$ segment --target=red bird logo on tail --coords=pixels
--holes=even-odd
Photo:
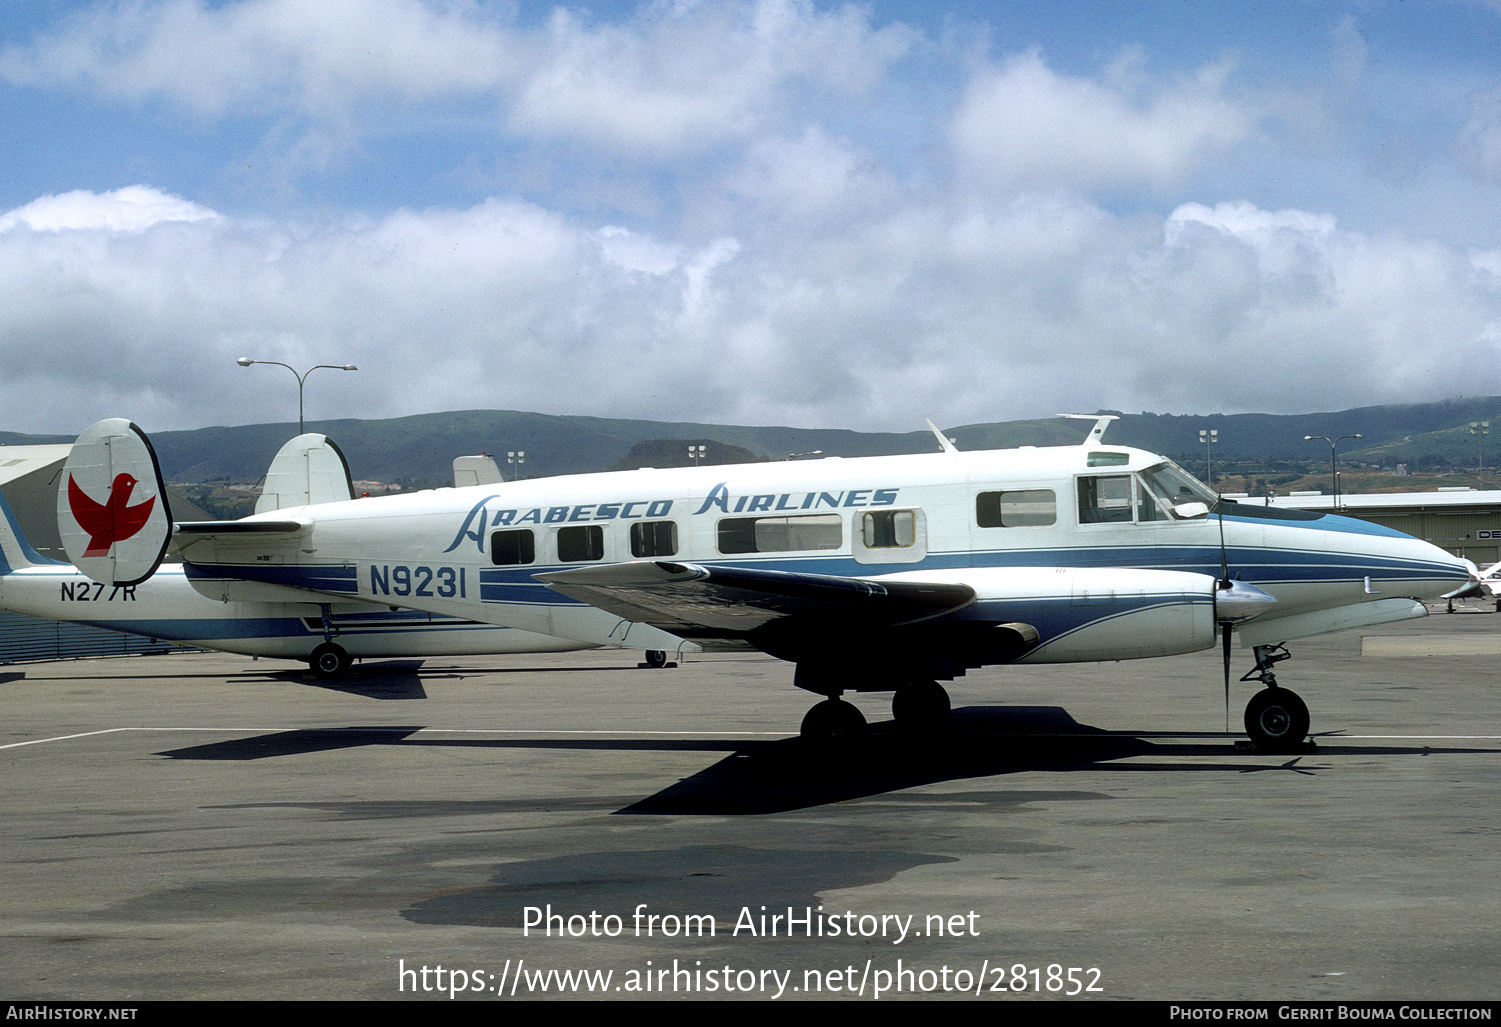
[[[139,479],[125,472],[115,476],[107,503],[97,503],[82,490],[70,474],[68,490],[70,509],[77,524],[91,536],[84,557],[106,556],[114,542],[122,542],[139,533],[154,510],[156,496],[134,506],[126,505]]]

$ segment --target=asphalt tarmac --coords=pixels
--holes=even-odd
[[[316,683],[299,665],[195,653],[0,667],[0,999],[384,999],[513,1001],[523,998],[950,999],[1493,1000],[1501,993],[1501,729],[1495,656],[1501,618],[1478,603],[1458,614],[1296,643],[1278,678],[1307,700],[1318,744],[1308,752],[1274,756],[1247,749],[1237,726],[1253,685],[1234,683],[1228,736],[1218,652],[1131,663],[985,669],[952,684],[953,732],[917,741],[892,730],[887,694],[854,696],[873,725],[868,740],[831,752],[809,749],[794,734],[813,698],[791,687],[792,667],[761,657],[706,657],[671,670],[640,669],[634,651],[364,663],[344,682]]]

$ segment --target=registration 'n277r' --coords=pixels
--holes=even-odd
[[[102,597],[106,587],[103,583],[88,581],[80,581],[74,582],[66,581],[60,583],[60,601],[92,602],[121,600],[134,602],[136,586],[112,586],[107,598]]]
[[[385,595],[467,599],[466,568],[393,565],[372,565],[370,567],[370,594]]]

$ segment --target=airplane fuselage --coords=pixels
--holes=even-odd
[[[1048,662],[1158,656],[1207,648],[1216,638],[1215,586],[1222,572],[1268,592],[1277,602],[1239,630],[1243,641],[1273,641],[1422,614],[1413,601],[1436,597],[1468,580],[1467,565],[1435,547],[1397,532],[1346,518],[1227,504],[1223,517],[1193,506],[1215,502],[1207,490],[1163,458],[1127,447],[1084,446],[627,471],[528,480],[296,508],[246,520],[297,521],[297,532],[177,537],[190,576],[201,593],[223,599],[306,599],[307,591],[510,626],[592,643],[672,650],[685,638],[568,597],[537,581],[536,574],[644,560],[723,567],[740,566],[847,578],[962,582],[976,588],[976,602],[944,616],[950,622],[1025,622],[1040,636],[1018,660]]]

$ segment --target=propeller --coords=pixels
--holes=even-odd
[[[1277,601],[1273,596],[1258,587],[1231,578],[1229,573],[1224,521],[1224,498],[1220,497],[1216,505],[1219,525],[1220,545],[1220,573],[1215,595],[1215,618],[1221,629],[1225,716],[1225,732],[1229,734],[1229,694],[1232,640],[1232,630],[1238,624],[1264,613],[1269,605]]]

